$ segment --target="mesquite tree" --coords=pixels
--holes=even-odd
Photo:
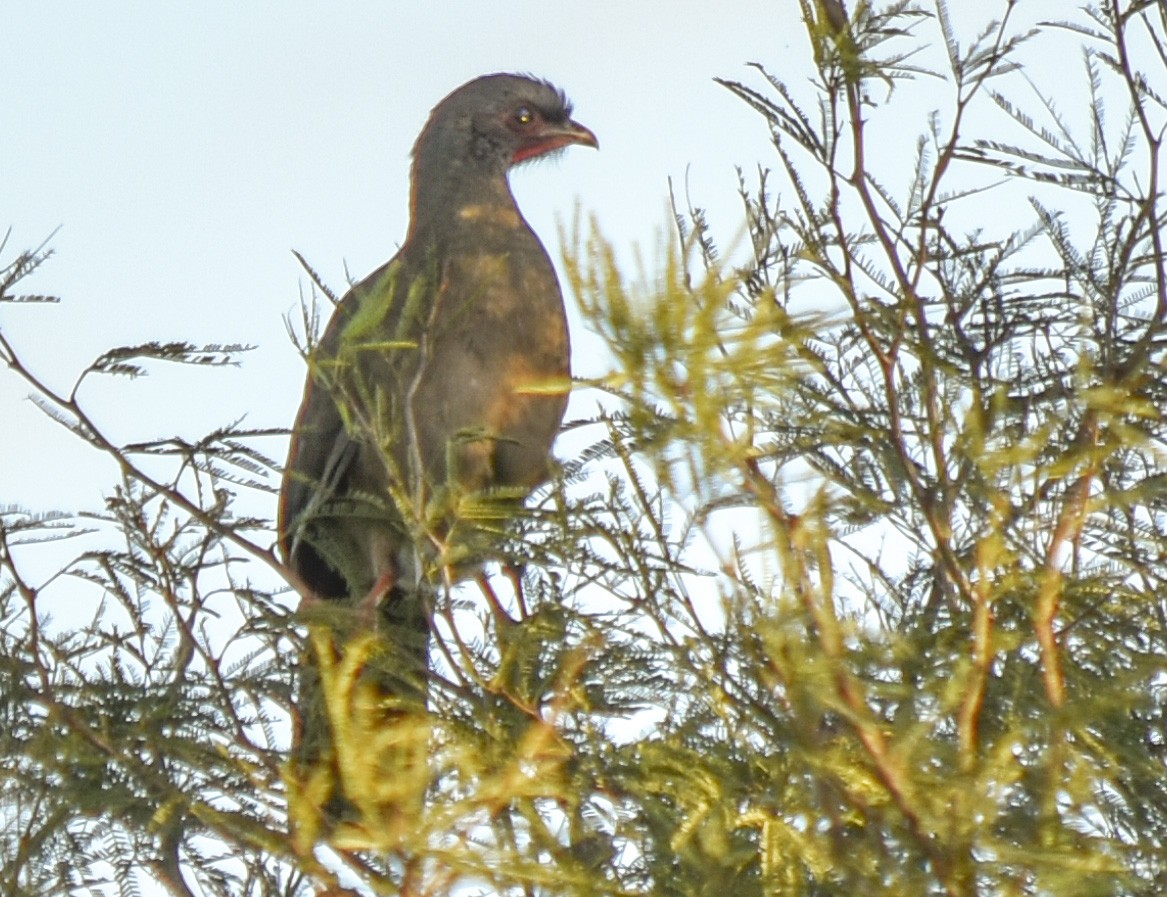
[[[1160,166],[1167,115],[1167,16],[1161,3],[1107,0],[1039,22],[1024,1],[983,4],[967,22],[943,4],[802,2],[815,67],[809,78],[773,60],[723,84],[772,135],[775,158],[741,180],[744,244],[714,238],[736,227],[676,201],[676,237],[651,277],[631,278],[597,222],[565,232],[563,268],[590,324],[608,340],[611,372],[586,384],[595,413],[568,426],[561,475],[498,531],[498,554],[523,576],[431,584],[435,631],[427,705],[406,714],[381,706],[370,670],[393,659],[358,617],[301,611],[271,550],[271,434],[226,427],[199,440],[117,444],[79,398],[37,380],[15,333],[0,329],[0,359],[70,432],[119,465],[104,507],[79,516],[10,507],[0,509],[0,885],[4,894],[93,893],[255,894],[378,893],[863,895],[1159,894],[1167,881],[1167,736],[1163,708],[1167,555],[1164,461],[1167,313]],[[241,347],[149,344],[106,352],[77,379],[139,373],[158,362],[227,363]],[[8,255],[0,300],[24,300],[47,251]],[[307,761],[292,746],[306,712],[326,713],[334,736]],[[360,800],[341,811],[326,805],[337,775]],[[63,559],[50,576],[31,574],[47,551]]]

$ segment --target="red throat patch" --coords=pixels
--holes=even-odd
[[[512,158],[512,164],[516,164],[564,147],[575,142],[572,138],[564,135],[558,135],[544,138],[527,144],[517,149]]]

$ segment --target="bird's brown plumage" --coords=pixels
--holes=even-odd
[[[414,147],[408,236],[395,258],[353,287],[340,304],[312,353],[306,393],[295,426],[281,493],[279,524],[281,551],[307,591],[318,598],[361,598],[379,585],[398,584],[380,599],[388,615],[423,627],[419,607],[394,607],[407,602],[417,541],[436,543],[449,536],[450,515],[441,509],[447,496],[486,491],[518,501],[549,475],[550,450],[565,409],[569,375],[569,340],[560,287],[546,251],[517,208],[506,177],[512,165],[571,144],[596,145],[594,134],[572,120],[566,98],[549,84],[528,77],[502,74],[482,77],[458,88],[435,107]]]

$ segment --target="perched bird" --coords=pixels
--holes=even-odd
[[[564,94],[546,82],[509,73],[482,76],[456,89],[434,108],[413,149],[409,230],[395,257],[352,288],[339,304],[318,344],[309,353],[310,374],[294,431],[282,486],[279,516],[280,548],[310,598],[366,600],[379,607],[379,619],[417,634],[405,650],[424,671],[428,627],[415,592],[418,549],[440,557],[463,542],[458,533],[466,527],[454,511],[460,498],[479,495],[517,503],[549,476],[550,448],[563,418],[569,385],[569,339],[561,291],[547,252],[518,209],[507,179],[512,166],[573,144],[598,147],[594,133],[573,120]]]

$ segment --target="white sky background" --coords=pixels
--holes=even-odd
[[[407,226],[409,150],[432,105],[465,80],[492,71],[528,71],[554,81],[576,102],[576,118],[598,133],[602,149],[571,148],[557,160],[526,166],[511,178],[522,209],[558,262],[557,222],[570,223],[577,201],[621,247],[640,242],[650,261],[666,222],[667,178],[687,183],[694,203],[709,207],[728,241],[740,226],[734,164],[750,169],[772,158],[763,121],[711,79],[715,76],[749,79],[748,60],[780,67],[794,53],[803,72],[807,50],[795,0],[544,3],[315,3],[177,4],[142,0],[117,3],[8,3],[4,12],[0,100],[0,230],[13,229],[4,261],[60,229],[50,242],[56,256],[20,288],[62,297],[60,306],[0,306],[0,324],[33,369],[62,389],[102,350],[151,340],[255,344],[240,369],[213,370],[154,365],[148,379],[95,378],[82,393],[115,440],[130,441],[180,434],[190,439],[245,415],[247,427],[289,427],[300,400],[305,368],[285,332],[284,315],[298,315],[299,292],[308,282],[289,250],[300,250],[331,286],[343,292],[346,272],[360,278],[394,254]],[[0,504],[39,510],[97,508],[116,471],[34,408],[17,378],[0,372]],[[576,326],[576,371],[598,373],[598,351]],[[272,440],[270,451],[282,460],[284,446]]]
[[[746,63],[755,60],[800,89],[813,71],[797,0],[679,0],[566,2],[314,3],[6,2],[0,33],[0,230],[13,229],[2,263],[51,235],[55,257],[20,288],[62,297],[60,306],[0,306],[0,325],[33,369],[64,390],[87,363],[106,349],[153,340],[253,344],[240,369],[196,369],[155,364],[146,379],[93,378],[81,395],[118,442],[179,435],[192,439],[238,418],[255,428],[290,426],[299,403],[306,369],[285,332],[284,315],[296,316],[307,279],[290,253],[295,248],[341,293],[347,274],[359,279],[394,254],[407,226],[409,150],[431,107],[448,92],[479,73],[525,70],[554,81],[576,101],[576,118],[597,132],[602,149],[571,148],[556,160],[523,167],[511,179],[524,213],[558,262],[557,224],[593,213],[627,260],[638,242],[651,266],[665,232],[668,178],[708,213],[723,244],[741,235],[735,167],[777,164],[762,118],[711,80],[719,75],[766,88]],[[0,371],[0,504],[36,510],[97,508],[116,476],[113,466],[41,415],[15,377]],[[888,138],[888,158],[875,163],[885,183],[906,190],[916,135],[926,126],[926,109],[950,107],[949,85],[925,78],[896,90],[915,90],[922,104],[916,120],[873,122]],[[1050,88],[1083,76],[1080,59],[1038,54],[1029,61]],[[602,350],[576,321],[573,330],[577,374],[603,370]],[[1021,0],[1015,18],[1030,22],[1077,9],[1072,0]],[[981,28],[1004,2],[952,10]],[[273,439],[265,448],[282,460],[285,445]],[[936,40],[936,27],[926,24],[920,34]],[[918,60],[943,67],[941,55]]]

